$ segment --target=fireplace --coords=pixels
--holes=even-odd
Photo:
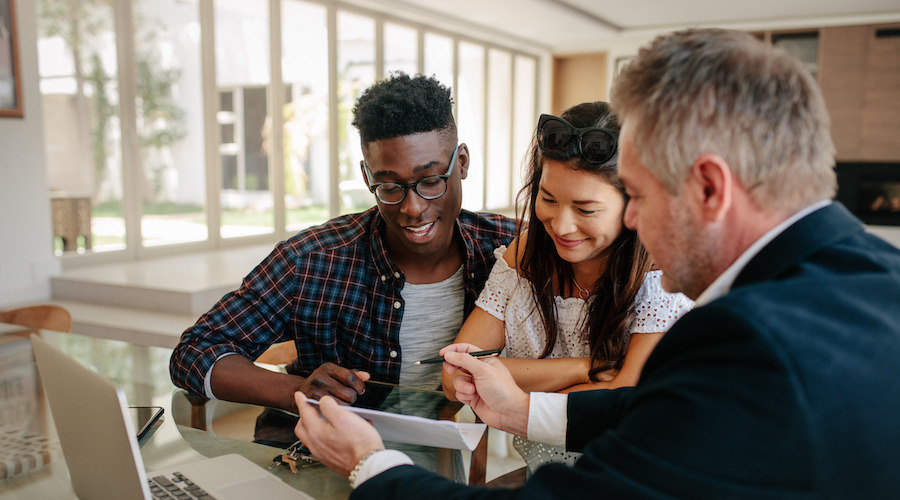
[[[838,186],[838,193],[836,199],[846,205],[848,209],[864,222],[871,225],[900,226],[900,163],[848,162],[837,162],[836,167]]]

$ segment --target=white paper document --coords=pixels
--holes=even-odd
[[[391,441],[403,443],[461,450],[474,450],[486,429],[486,424],[470,423],[459,423],[448,420],[439,420],[362,408],[342,406],[372,423],[384,441]],[[306,399],[313,404],[318,404],[316,400]]]

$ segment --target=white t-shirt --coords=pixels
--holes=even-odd
[[[399,341],[402,351],[402,361],[399,381],[400,385],[431,389],[440,389],[442,364],[427,364],[415,365],[414,361],[435,357],[440,349],[452,343],[461,328],[464,318],[463,265],[458,270],[449,278],[438,283],[420,284],[405,283],[401,293],[405,306],[402,320],[399,331]]]

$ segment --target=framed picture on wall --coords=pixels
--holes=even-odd
[[[19,58],[17,40],[16,21],[14,0],[0,0],[0,117],[23,117],[23,111],[21,89],[21,79],[19,67]]]

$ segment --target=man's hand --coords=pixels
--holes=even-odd
[[[313,371],[300,385],[299,389],[308,397],[314,399],[320,399],[328,394],[344,404],[353,404],[359,396],[365,392],[365,381],[369,380],[370,374],[366,372],[344,368],[331,362],[326,362]]]
[[[518,387],[504,364],[495,358],[476,359],[465,353],[480,350],[469,344],[455,344],[443,348],[439,353],[445,358],[444,369],[455,375],[453,383],[459,401],[472,407],[476,414],[487,424],[498,429],[522,436],[527,435],[527,428],[530,397]]]
[[[383,450],[384,446],[380,436],[373,426],[357,415],[339,406],[333,397],[326,396],[319,400],[318,408],[306,402],[306,397],[300,392],[296,392],[295,398],[300,418],[295,428],[295,433],[305,447],[309,449],[315,457],[336,473],[346,478],[361,459],[373,450]]]

